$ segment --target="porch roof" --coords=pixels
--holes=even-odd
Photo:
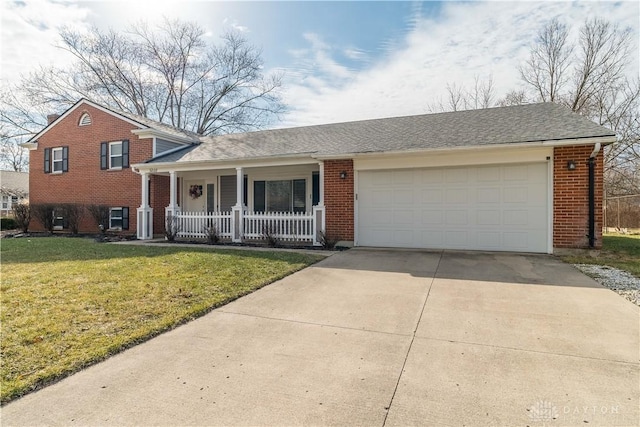
[[[572,140],[575,144],[590,143],[589,139],[606,137],[604,143],[615,141],[615,133],[560,105],[551,102],[516,106],[368,120],[342,123],[290,128],[205,137],[200,138],[201,144],[192,146],[150,160],[146,163],[184,163],[214,161],[247,160],[258,158],[307,156],[312,157],[348,156],[363,153],[376,153],[449,149],[510,144],[548,143],[555,141]]]

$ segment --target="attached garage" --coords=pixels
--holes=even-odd
[[[534,252],[545,253],[549,251],[550,226],[549,221],[549,179],[548,162],[518,164],[376,170],[365,170],[358,172],[357,187],[357,245],[365,246]]]

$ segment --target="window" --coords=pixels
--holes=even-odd
[[[54,218],[53,225],[54,230],[62,230],[66,228],[67,228],[67,222],[64,217],[63,214],[64,214],[62,209],[55,209],[53,213]]]
[[[122,143],[120,142],[109,143],[109,169],[119,168],[123,167],[122,166]]]
[[[109,224],[109,229],[118,230],[125,230],[129,229],[129,211],[128,207],[116,207],[110,209]]]
[[[101,143],[101,169],[114,169],[116,170],[129,167],[129,140],[122,140],[124,141],[106,142]]]
[[[297,180],[258,181],[254,181],[254,210],[260,212],[306,212],[306,180],[302,179]]]
[[[68,146],[61,146],[63,147],[49,148],[45,148],[44,153],[44,172],[57,174],[59,173],[68,172],[68,159],[69,153]]]
[[[62,148],[56,148],[52,150],[52,169],[53,173],[58,173],[62,172],[62,168],[63,158]]]
[[[9,204],[9,196],[2,196],[2,209],[6,210],[7,209],[8,209],[10,205]]]
[[[91,117],[88,113],[84,113],[81,117],[79,121],[79,126],[84,126],[91,125],[92,122]]]

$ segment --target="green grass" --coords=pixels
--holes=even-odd
[[[232,300],[318,261],[322,257],[285,252],[266,252],[173,247],[129,246],[96,243],[92,240],[75,238],[34,238],[29,239],[2,239],[0,251],[2,265],[0,290],[2,334],[0,338],[1,376],[1,402],[5,403],[23,394],[59,379],[122,350],[205,313]]]
[[[605,234],[603,237],[603,248],[597,256],[585,255],[577,255],[563,256],[562,259],[566,262],[573,263],[605,265],[627,271],[637,277],[640,277],[640,235]]]

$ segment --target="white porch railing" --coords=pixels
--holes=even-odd
[[[189,238],[206,238],[208,228],[215,227],[219,236],[223,238],[232,238],[231,212],[179,212],[176,214],[177,220],[177,229],[179,230],[176,237]]]
[[[244,222],[243,237],[246,239],[263,239],[266,232],[279,239],[285,241],[313,241],[314,234],[313,219],[313,213],[308,213],[270,212],[266,213],[252,212],[244,212]]]
[[[284,241],[305,241],[314,242],[314,213],[293,213],[285,212],[281,213],[275,212],[264,213],[258,212],[242,212],[242,239],[264,239],[267,232],[278,239]],[[177,237],[186,238],[207,238],[207,228],[215,226],[219,236],[223,238],[233,238],[234,227],[233,212],[176,212],[176,218],[178,230]]]

